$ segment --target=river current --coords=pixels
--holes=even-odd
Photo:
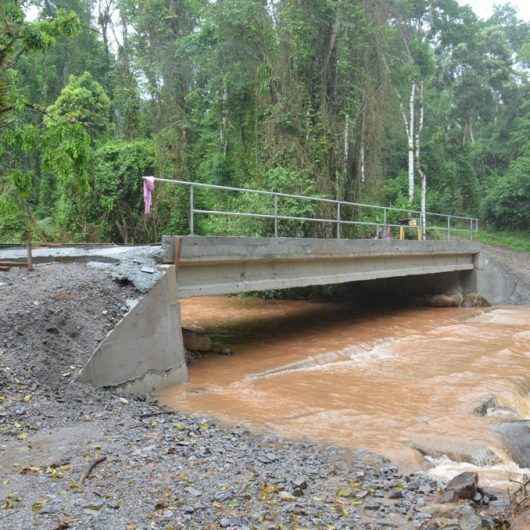
[[[271,431],[288,437],[309,438],[353,448],[366,448],[386,455],[407,469],[425,469],[438,478],[447,479],[466,469],[478,470],[484,483],[500,487],[525,471],[514,463],[494,429],[495,425],[508,419],[530,417],[530,307],[502,307],[483,309],[453,309],[403,308],[360,310],[347,303],[320,301],[293,301],[230,297],[186,299],[182,304],[183,325],[204,332],[233,349],[233,356],[208,354],[191,364],[189,384],[166,390],[160,397],[165,404],[189,412],[216,417],[230,423],[246,424],[253,429]],[[475,455],[484,447],[493,457],[480,462],[461,456],[462,447],[470,447]],[[477,415],[474,410],[493,396],[499,409],[495,414]],[[427,458],[414,448],[426,449],[437,449]]]

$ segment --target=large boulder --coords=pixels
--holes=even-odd
[[[439,308],[454,307],[460,307],[464,300],[462,294],[458,293],[452,294],[440,294],[428,296],[426,297],[425,302],[426,306],[431,307]]]
[[[462,307],[467,308],[486,307],[490,307],[491,305],[485,298],[477,293],[468,293],[463,297]]]
[[[494,431],[500,435],[506,450],[515,463],[524,468],[530,468],[530,421],[525,420],[499,424],[494,427]]]
[[[212,351],[213,347],[212,341],[208,335],[200,333],[187,329],[182,330],[185,349],[192,352],[205,353]]]
[[[455,502],[461,500],[473,500],[477,493],[478,483],[478,474],[473,472],[465,472],[456,476],[447,484],[443,498],[444,502]]]
[[[481,443],[463,440],[460,438],[443,437],[432,435],[416,435],[411,440],[411,446],[418,451],[424,456],[428,456],[434,458],[440,458],[445,456],[454,461],[468,463],[478,466],[490,466],[500,463],[501,459],[488,447]]]
[[[474,408],[473,413],[478,416],[486,416],[501,417],[507,419],[517,419],[518,415],[517,411],[509,407],[503,406],[499,404],[497,399],[495,396],[491,396],[483,400],[482,403]]]

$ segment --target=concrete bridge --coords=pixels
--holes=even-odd
[[[434,294],[457,289],[466,292],[479,292],[487,288],[488,280],[481,276],[480,245],[473,242],[447,241],[402,241],[318,239],[215,237],[163,237],[161,260],[162,276],[148,293],[124,318],[100,345],[81,374],[81,379],[97,386],[122,387],[134,392],[148,393],[166,386],[186,382],[188,377],[181,327],[179,299],[192,297],[356,282],[360,284],[398,280],[400,290],[413,292],[420,286]]]

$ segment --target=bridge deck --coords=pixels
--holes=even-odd
[[[481,248],[477,243],[453,241],[324,240],[320,239],[217,237],[180,237],[167,236],[162,239],[162,260],[166,263],[177,263],[177,298],[238,293],[243,292],[333,284],[388,278],[424,275],[473,270]],[[179,254],[177,261],[175,251]]]

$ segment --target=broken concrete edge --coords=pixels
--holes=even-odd
[[[106,271],[115,280],[121,282],[129,282],[142,293],[149,291],[161,276],[158,266],[160,259],[160,245],[142,246],[112,246],[76,247],[51,247],[35,249],[32,260],[36,264],[59,263],[85,263],[87,267]],[[8,260],[19,263],[25,263],[26,258],[24,249],[18,248],[14,249],[0,249],[0,260]]]
[[[70,246],[58,247],[54,246],[33,248],[33,259],[35,263],[70,262],[80,262],[95,261],[111,263],[116,263],[125,259],[144,258],[148,257],[157,258],[160,252],[160,244],[155,245],[124,246],[108,245],[80,246]],[[18,247],[16,248],[0,248],[0,260],[19,261],[26,261],[26,248]]]
[[[188,377],[181,327],[180,308],[176,298],[176,273],[174,265],[163,268],[161,277],[152,288],[123,318],[98,346],[78,377],[80,381],[98,387],[110,387],[146,395],[165,387],[185,383]]]
[[[170,386],[176,386],[181,384],[187,382],[188,378],[187,373],[187,366],[185,365],[175,369],[170,369],[165,372],[149,371],[143,377],[139,379],[110,387],[115,391],[122,391],[126,393],[141,395],[150,395]]]

